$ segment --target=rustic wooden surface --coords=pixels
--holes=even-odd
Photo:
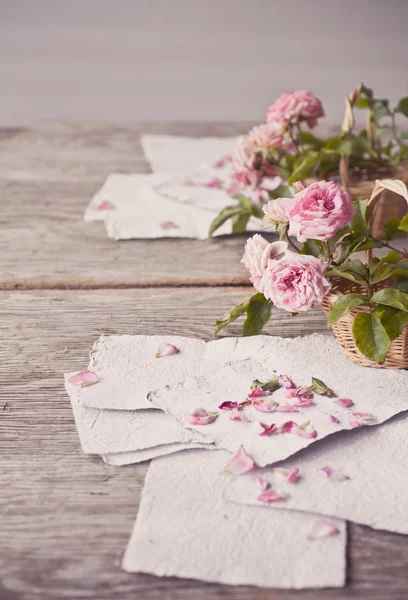
[[[408,543],[405,537],[353,525],[349,525],[348,582],[345,589],[297,592],[225,586],[142,575],[129,575],[120,569],[119,562],[133,525],[147,464],[116,468],[105,465],[99,458],[86,456],[80,450],[71,409],[62,385],[62,373],[85,367],[90,346],[101,333],[169,333],[211,338],[214,321],[232,304],[244,300],[250,292],[242,270],[236,266],[242,250],[243,238],[218,240],[210,245],[192,241],[114,243],[106,238],[102,224],[81,224],[82,212],[89,197],[112,170],[147,170],[137,140],[141,132],[148,131],[210,135],[235,133],[240,129],[232,125],[148,125],[125,128],[103,125],[82,126],[53,123],[32,129],[26,128],[0,131],[0,184],[2,202],[0,248],[0,293],[2,312],[0,327],[0,600],[106,600],[136,598],[141,600],[296,599],[307,600],[359,598],[404,599],[408,585]],[[267,333],[292,336],[316,331],[327,332],[323,315],[318,311],[294,318],[277,310]],[[239,326],[233,325],[227,335],[239,334]]]

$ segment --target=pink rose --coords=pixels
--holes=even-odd
[[[292,204],[289,211],[289,235],[295,235],[300,242],[304,242],[308,239],[314,239],[324,241],[329,239],[351,221],[355,213],[355,209],[350,194],[345,190],[333,182],[321,181],[310,185],[296,194],[292,200]]]
[[[289,251],[281,259],[269,259],[267,267],[264,271],[261,284],[262,292],[266,298],[271,300],[276,307],[291,312],[299,313],[307,311],[322,301],[330,288],[330,284],[324,276],[326,266],[325,262],[312,256],[298,254]]]
[[[267,115],[267,122],[272,123],[276,122],[283,123],[298,123],[305,120],[311,129],[317,124],[317,119],[325,115],[321,101],[308,91],[299,90],[294,92],[285,92],[269,107]]]
[[[274,200],[270,200],[263,208],[266,218],[274,224],[278,224],[282,223],[285,224],[289,223],[289,213],[294,203],[294,198],[279,198]]]
[[[276,242],[270,243],[259,234],[255,234],[253,237],[248,239],[246,243],[242,262],[251,275],[250,280],[257,291],[263,292],[262,277],[270,259],[275,258],[286,251],[288,246],[287,242]]]
[[[273,123],[271,124],[264,124],[254,127],[249,134],[250,137],[256,145],[264,149],[274,149],[282,151],[286,153],[294,154],[298,151],[288,132],[278,123]]]
[[[262,174],[262,164],[263,160],[262,153],[256,145],[253,139],[248,135],[239,138],[232,155],[232,170],[234,179],[244,187],[248,186],[255,187],[258,183]]]

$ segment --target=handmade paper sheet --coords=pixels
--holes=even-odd
[[[214,343],[214,358],[224,355],[224,363],[222,367],[205,375],[159,389],[149,395],[153,404],[175,417],[184,426],[211,438],[218,447],[234,452],[242,445],[254,461],[261,467],[286,458],[316,441],[342,429],[350,429],[361,425],[381,423],[407,408],[408,386],[408,372],[383,369],[370,369],[353,364],[343,353],[334,338],[315,334],[301,338],[292,339],[262,336],[226,342],[217,347],[218,342]],[[217,408],[224,402],[242,402],[248,397],[253,380],[268,381],[274,374],[287,376],[298,386],[309,386],[313,377],[323,380],[334,392],[334,396],[330,397],[315,393],[311,406],[296,406],[297,412],[279,412],[282,406],[295,405],[295,400],[287,398],[287,391],[283,385],[264,401],[279,404],[273,412],[261,412],[256,405],[244,406],[241,420],[231,420],[231,411]],[[197,409],[203,409],[211,413],[219,411],[217,418],[207,425],[192,424],[186,415],[193,413]],[[338,399],[346,399],[352,402],[350,408],[339,406]],[[263,431],[261,423],[268,427],[275,425],[270,435]],[[281,432],[287,422],[294,424],[293,430]],[[231,342],[234,349],[231,354]]]
[[[136,523],[122,563],[126,571],[151,573],[160,576],[172,576],[237,585],[253,585],[265,587],[298,588],[343,586],[345,577],[345,553],[346,533],[344,521],[329,520],[339,531],[338,535],[311,541],[308,536],[319,517],[288,511],[265,511],[260,508],[225,503],[222,497],[224,491],[231,483],[231,476],[219,473],[230,456],[222,451],[192,451],[155,459],[150,466],[146,478]]]
[[[210,450],[215,449],[215,445],[194,443],[185,444],[177,443],[172,443],[153,447],[142,450],[109,454],[103,454],[102,457],[105,463],[114,466],[121,466],[139,463],[159,457],[187,450],[202,448]]]
[[[225,492],[225,499],[242,504],[261,505],[271,508],[293,509],[339,517],[375,528],[404,534],[408,534],[408,521],[407,517],[408,499],[407,443],[408,429],[408,417],[406,412],[378,426],[348,432],[347,436],[336,435],[280,464],[276,468],[270,467],[257,471],[256,475],[268,482],[271,487],[284,492],[288,497],[284,500],[267,505],[257,500],[260,488],[253,481],[254,473],[235,478]],[[300,468],[300,475],[296,484],[288,484],[282,476],[280,469],[291,470],[295,468]],[[325,476],[324,467],[330,467],[333,471],[330,477]]]
[[[182,443],[211,443],[212,441],[203,434],[192,432],[184,428],[173,418],[158,410],[122,411],[113,411],[88,408],[81,405],[79,401],[79,394],[81,389],[68,382],[69,374],[65,376],[65,388],[69,394],[82,449],[85,453],[94,454],[108,454],[146,449],[165,444]]]
[[[145,156],[154,172],[186,172],[195,170],[200,167],[207,168],[213,166],[221,158],[232,154],[234,148],[239,137],[227,137],[223,138],[215,137],[205,137],[197,138],[181,136],[161,135],[145,135],[141,137],[141,143]]]

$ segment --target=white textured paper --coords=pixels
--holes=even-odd
[[[202,448],[211,449],[215,449],[215,445],[192,443],[188,444],[174,443],[152,447],[142,450],[126,452],[122,452],[113,454],[105,454],[101,456],[105,463],[114,466],[121,466],[139,463],[159,457],[187,450]]]
[[[295,484],[285,484],[273,468],[269,467],[256,471],[258,475],[270,483],[273,487],[278,486],[291,496],[284,501],[273,504],[274,508],[293,509],[339,517],[376,528],[404,534],[408,534],[408,480],[407,457],[408,417],[405,413],[379,426],[355,430],[345,436],[335,435],[330,439],[307,450],[279,465],[284,468],[300,467],[300,480]],[[242,504],[261,505],[257,500],[260,486],[256,486],[249,475],[234,479],[225,492],[225,499]],[[324,466],[332,467],[337,473],[348,476],[349,480],[335,481],[324,478],[316,472]]]
[[[287,511],[266,512],[260,508],[225,503],[221,495],[232,479],[219,473],[229,456],[225,452],[190,451],[156,459],[150,465],[143,490],[138,516],[122,564],[126,571],[151,573],[160,576],[172,576],[237,585],[253,585],[265,587],[298,588],[343,586],[345,577],[345,554],[346,532],[344,522],[337,520],[332,521],[340,531],[339,535],[313,541],[307,540],[317,516]]]
[[[214,341],[215,354],[219,356],[224,353],[224,366],[213,372],[151,392],[149,397],[155,405],[177,418],[185,427],[204,433],[214,441],[217,446],[235,452],[241,444],[260,467],[285,459],[305,447],[341,429],[351,429],[352,411],[372,413],[376,423],[380,423],[407,408],[408,388],[408,372],[384,369],[372,369],[356,365],[346,357],[333,337],[315,334],[300,338],[284,338],[261,336],[221,342],[219,348]],[[244,414],[250,421],[231,421],[229,411],[222,411],[214,422],[205,426],[195,426],[188,423],[185,416],[198,407],[213,412],[224,401],[243,402],[254,379],[265,381],[275,374],[287,374],[298,385],[310,385],[312,376],[323,380],[340,397],[350,398],[355,402],[351,410],[337,406],[332,398],[315,394],[313,406],[294,413],[261,413],[251,406],[244,409]],[[309,421],[317,433],[317,437],[312,439],[299,437],[291,433],[276,434],[264,437],[258,436],[259,422],[280,425],[290,420],[302,425]],[[268,398],[287,404],[290,400],[285,400],[283,387]],[[330,421],[329,415],[335,415],[340,421],[339,425]],[[235,351],[231,352],[231,342]]]
[[[215,137],[205,137],[197,138],[181,136],[161,135],[145,135],[141,137],[141,143],[145,156],[154,172],[186,172],[194,170],[200,167],[210,167],[220,158],[227,155],[231,155],[239,137],[227,137],[223,138]]]
[[[70,374],[66,374],[65,379],[65,386],[70,398],[81,446],[85,453],[94,454],[108,454],[146,449],[165,444],[182,443],[211,443],[212,441],[202,434],[190,431],[184,428],[173,418],[159,410],[119,411],[93,409],[82,406],[79,401],[80,388],[68,382]]]

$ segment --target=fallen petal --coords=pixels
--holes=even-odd
[[[279,380],[286,384],[285,386],[287,390],[288,389],[295,388],[295,386],[291,379],[286,375],[279,375]]]
[[[253,483],[254,483],[261,486],[261,489],[264,490],[268,488],[269,487],[269,483],[263,478],[258,476],[253,476],[251,479]]]
[[[308,421],[304,425],[298,426],[294,421],[290,421],[285,423],[279,428],[282,433],[291,433],[299,437],[311,439],[315,438],[317,435],[317,433]]]
[[[340,423],[340,420],[336,417],[333,415],[329,415],[329,420],[334,423]]]
[[[237,402],[229,401],[225,401],[219,405],[218,408],[222,410],[232,410],[236,408],[237,408],[238,404]]]
[[[294,427],[297,427],[297,424],[293,421],[287,421],[281,425],[279,429],[281,433],[290,433]]]
[[[160,346],[156,354],[156,358],[160,358],[180,353],[180,350],[174,345],[169,343],[165,343]]]
[[[326,537],[334,536],[339,534],[340,532],[338,528],[328,521],[319,521],[314,524],[311,532],[308,536],[308,539],[313,540]]]
[[[357,418],[361,425],[368,425],[374,423],[376,420],[375,416],[371,413],[363,412],[352,412],[352,415]]]
[[[260,402],[253,402],[252,404],[255,409],[260,412],[267,413],[275,412],[278,406],[279,406],[278,403],[274,402],[267,402],[264,401]]]
[[[256,466],[254,461],[247,455],[243,446],[241,445],[239,449],[235,453],[228,462],[226,466],[226,470],[230,473],[234,475],[241,475],[251,470]]]
[[[93,207],[96,210],[108,210],[115,209],[115,205],[109,201],[103,201]]]
[[[235,421],[241,421],[245,420],[245,418],[242,412],[242,411],[237,408],[235,408],[231,410],[230,414],[229,419]]]
[[[179,227],[172,221],[165,221],[160,223],[160,228],[163,230],[177,229]]]
[[[273,470],[279,477],[283,479],[289,483],[295,483],[298,481],[299,477],[300,469],[298,468],[289,469],[281,468],[277,468]]]
[[[220,168],[224,167],[224,166],[232,161],[232,159],[231,155],[225,155],[221,157],[213,164],[213,168],[217,169]]]
[[[317,470],[318,474],[328,479],[335,481],[344,481],[349,479],[350,478],[346,475],[340,472],[334,471],[336,470],[328,466],[326,466]]]
[[[348,408],[352,406],[354,403],[351,399],[345,398],[338,398],[333,401],[337,404],[337,405],[344,408]]]
[[[200,408],[192,412],[186,414],[186,419],[190,424],[195,425],[206,425],[210,424],[215,421],[218,416],[219,412],[209,412],[204,409]]]
[[[298,408],[296,406],[290,405],[286,404],[288,405],[278,405],[277,409],[276,407],[276,412],[287,413],[298,412]]]
[[[68,380],[69,382],[79,386],[84,387],[92,385],[98,382],[98,378],[96,374],[92,371],[86,370],[87,371],[80,372],[72,376]]]
[[[258,501],[266,503],[272,503],[280,501],[287,499],[288,495],[279,493],[269,487],[261,492],[257,499]]]
[[[276,425],[274,424],[268,425],[263,423],[259,423],[260,429],[258,435],[261,436],[268,436],[277,431]]]
[[[262,388],[260,387],[255,387],[247,396],[248,399],[252,399],[262,397],[264,397],[266,394]]]
[[[217,177],[214,177],[203,185],[207,188],[220,189],[222,186],[222,181]]]
[[[294,399],[293,401],[293,405],[300,408],[306,408],[311,406],[315,404],[313,402],[311,399],[300,396],[300,397]]]
[[[349,423],[350,427],[353,428],[358,428],[363,426],[363,425],[360,421],[356,420],[350,420]]]

